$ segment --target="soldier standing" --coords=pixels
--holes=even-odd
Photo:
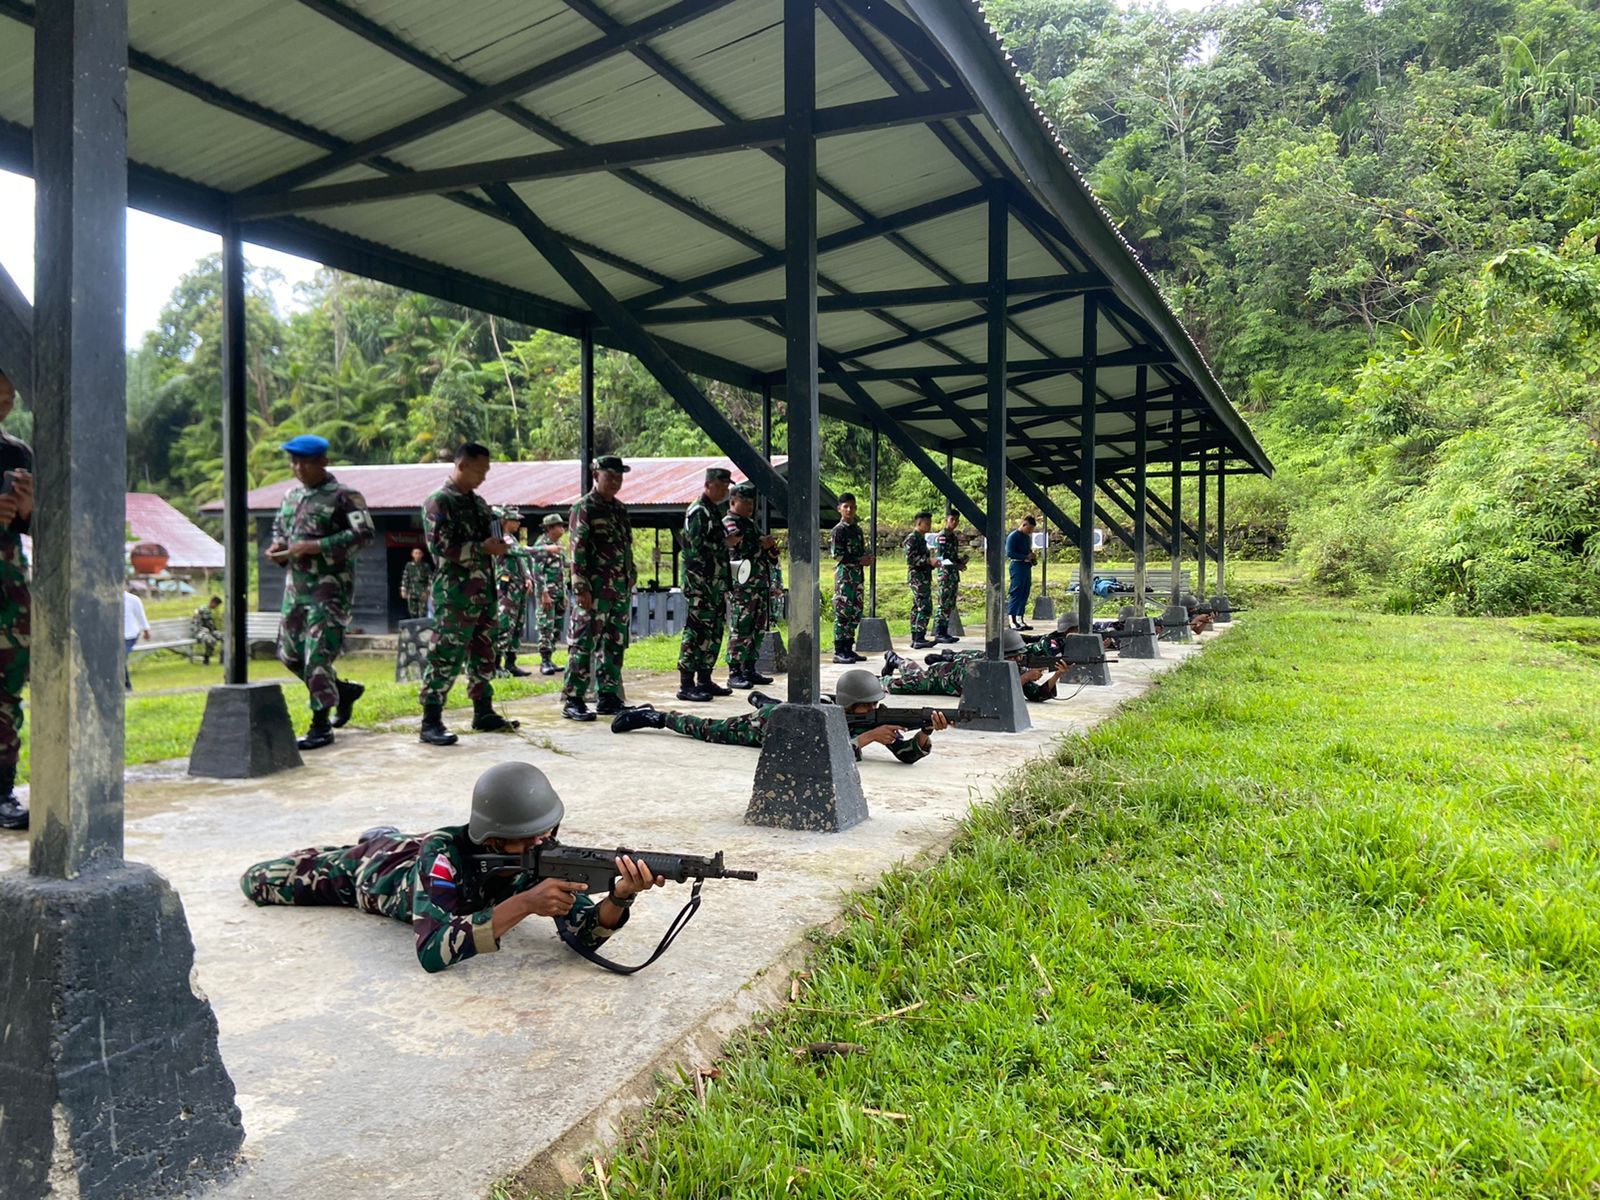
[[[0,829],[27,830],[29,823],[28,808],[14,795],[15,775],[21,747],[20,736],[23,723],[22,694],[28,682],[31,629],[31,598],[21,537],[30,530],[33,507],[33,453],[27,443],[0,429],[0,541]],[[8,378],[0,372],[0,422],[10,415],[15,402],[15,389]]]
[[[856,500],[852,493],[843,493],[837,503],[841,519],[831,532],[830,553],[836,561],[833,601],[835,650],[833,661],[839,664],[850,664],[865,661],[864,657],[854,654],[853,646],[863,609],[863,569],[874,561],[874,556],[868,553],[864,538],[856,518]]]
[[[721,644],[730,581],[729,540],[722,525],[732,473],[724,467],[706,468],[703,494],[687,509],[683,537],[684,592],[686,613],[679,658],[680,686],[677,699],[702,703],[732,691],[713,682],[712,673]]]
[[[593,721],[595,716],[584,703],[592,667],[598,697],[597,709],[600,714],[615,714],[623,709],[622,663],[628,643],[631,594],[636,578],[631,526],[626,507],[616,499],[629,468],[617,455],[604,455],[593,461],[591,490],[574,505],[569,521],[571,586],[575,607],[563,693],[563,717],[578,721]]]
[[[360,493],[339,483],[327,469],[328,440],[315,435],[301,435],[281,445],[289,455],[297,485],[287,492],[275,520],[267,557],[288,569],[276,648],[279,660],[307,684],[311,714],[310,728],[297,745],[306,751],[333,743],[332,729],[346,725],[365,686],[338,679],[334,668],[351,616],[356,553],[374,539],[375,527]]]
[[[913,531],[908,535],[904,543],[907,563],[907,578],[912,598],[911,629],[911,649],[931,648],[935,643],[926,639],[926,631],[932,615],[932,582],[933,562],[927,539],[931,529],[931,512],[921,511],[915,514]]]
[[[220,597],[212,596],[207,603],[197,608],[191,617],[190,634],[203,653],[203,665],[209,665],[211,655],[221,643],[221,635],[215,615],[223,603]]]
[[[434,572],[421,547],[414,547],[411,552],[411,560],[404,566],[400,586],[401,598],[406,601],[410,619],[418,619],[427,615],[428,599]]]
[[[953,508],[945,513],[943,529],[939,536],[936,551],[938,562],[938,587],[937,612],[934,643],[954,643],[959,640],[948,632],[958,603],[960,577],[968,562],[967,556],[961,553],[959,530],[960,516]]]
[[[565,615],[568,580],[568,570],[561,540],[566,531],[565,521],[559,514],[551,513],[542,518],[542,536],[532,546],[535,555],[532,561],[533,583],[538,604],[537,617],[541,675],[555,675],[558,669],[552,662],[554,645],[560,634]]]
[[[527,602],[531,589],[532,551],[520,543],[522,512],[517,506],[499,506],[494,511],[500,522],[508,552],[498,560],[496,579],[497,613],[494,660],[498,668],[509,676],[526,677],[532,673],[516,665],[516,658],[525,624]]]
[[[732,605],[728,639],[729,687],[744,689],[774,681],[757,670],[760,640],[770,621],[770,584],[772,563],[776,561],[775,538],[761,532],[754,519],[756,486],[746,480],[731,488],[728,513],[723,519],[723,528],[727,537],[731,576]]]
[[[446,730],[441,715],[450,689],[464,663],[474,710],[472,729],[485,732],[513,729],[517,725],[496,713],[492,708],[493,643],[495,623],[495,561],[508,553],[505,539],[493,535],[490,508],[476,492],[490,469],[490,451],[481,444],[469,442],[456,451],[454,469],[445,484],[425,498],[422,514],[428,554],[439,564],[433,583],[434,630],[419,696],[423,716],[418,740],[442,747],[455,744],[458,736]]]

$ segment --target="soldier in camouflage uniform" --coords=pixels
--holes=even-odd
[[[938,566],[937,580],[938,584],[937,611],[934,642],[943,644],[954,643],[960,640],[950,634],[949,629],[958,604],[960,577],[968,562],[967,556],[963,554],[959,533],[960,516],[953,508],[945,513],[943,529],[939,536],[936,551]]]
[[[425,498],[422,514],[427,551],[439,566],[433,582],[434,629],[419,696],[423,714],[419,740],[436,746],[454,745],[458,738],[443,725],[442,710],[456,676],[465,667],[474,708],[473,730],[488,732],[513,729],[517,725],[493,711],[491,678],[494,672],[495,584],[496,561],[509,551],[504,538],[493,535],[491,510],[477,491],[491,467],[489,450],[480,444],[468,442],[456,452],[454,469],[445,484]]]
[[[28,808],[14,794],[16,767],[20,755],[23,720],[22,695],[28,681],[31,634],[31,598],[21,537],[30,530],[33,510],[33,454],[27,443],[0,429],[0,470],[4,473],[0,488],[0,829],[27,830],[29,823]],[[15,402],[15,389],[7,377],[0,372],[0,423],[10,415]]]
[[[558,670],[552,659],[555,644],[560,636],[565,615],[569,571],[561,541],[566,529],[564,518],[553,512],[545,516],[542,523],[542,535],[531,547],[534,552],[532,563],[533,584],[538,605],[537,620],[541,675],[555,675]]]
[[[365,686],[338,680],[334,667],[350,620],[357,552],[372,541],[376,530],[360,493],[339,483],[327,470],[327,439],[303,434],[283,444],[298,483],[285,496],[275,520],[267,557],[288,569],[276,648],[279,660],[307,684],[312,719],[307,733],[298,743],[301,749],[316,749],[333,743],[333,728],[345,725]]]
[[[525,874],[479,876],[473,859],[485,853],[518,855],[555,837],[564,808],[542,772],[528,763],[507,762],[488,769],[475,784],[470,822],[410,836],[388,827],[367,831],[355,845],[312,847],[249,867],[240,879],[241,890],[256,905],[345,906],[407,922],[414,928],[416,957],[427,972],[436,973],[476,955],[498,951],[505,933],[528,916],[552,916],[560,930],[591,951],[625,924],[636,895],[666,881],[626,855],[616,859],[617,878],[607,899],[598,902],[582,894],[584,885],[553,879],[538,881]]]
[[[629,469],[617,455],[604,455],[593,462],[591,490],[574,505],[569,519],[571,588],[575,606],[563,692],[563,716],[580,722],[596,719],[584,702],[592,670],[598,696],[597,711],[602,714],[620,713],[624,702],[621,673],[629,636],[630,604],[636,573],[631,526],[626,507],[615,498]]]
[[[612,721],[613,733],[625,733],[644,728],[665,729],[711,744],[758,748],[763,745],[767,721],[782,701],[754,692],[748,699],[755,711],[734,717],[715,719],[673,711],[657,711],[649,704],[626,709]],[[845,708],[855,758],[860,761],[864,747],[874,744],[884,745],[896,759],[909,765],[931,753],[931,739],[926,731],[917,731],[913,737],[903,737],[900,725],[870,724],[871,717],[887,694],[879,681],[868,671],[858,669],[841,674],[835,700]],[[934,716],[934,729],[944,729],[948,725],[941,713]]]
[[[770,623],[771,571],[776,559],[775,538],[761,532],[754,519],[756,486],[745,480],[731,489],[728,514],[723,518],[723,527],[729,541],[728,556],[732,572],[731,609],[728,644],[729,687],[744,689],[774,682],[756,670],[761,638]]]
[[[532,587],[533,551],[520,542],[522,512],[517,506],[499,506],[494,511],[500,521],[508,552],[498,560],[496,579],[497,614],[495,641],[495,662],[501,674],[525,678],[532,673],[516,665],[516,657],[522,638],[528,600]]]
[[[842,665],[866,661],[854,652],[853,645],[863,610],[864,579],[862,570],[873,562],[874,556],[868,552],[856,515],[856,500],[852,493],[843,493],[837,500],[841,520],[831,531],[830,554],[836,561],[833,601],[835,650],[833,661]]]
[[[975,650],[947,651],[928,657],[926,668],[908,661],[893,651],[886,652],[881,673],[888,691],[900,695],[961,695],[969,665],[986,657],[985,651]],[[1020,674],[1024,698],[1031,702],[1041,702],[1056,698],[1058,681],[1067,668],[1061,663],[1046,679],[1046,672],[1037,668],[1024,668],[1020,662],[1028,648],[1016,631],[1004,630],[1003,651],[1006,660],[1015,663]]]
[[[931,531],[931,512],[921,511],[914,515],[914,527],[903,543],[907,564],[907,579],[912,597],[911,628],[911,648],[916,649],[931,648],[935,643],[927,640],[926,633],[932,614],[932,583],[933,561],[926,537]]]
[[[411,553],[411,560],[404,566],[400,586],[401,596],[406,602],[410,619],[419,619],[426,616],[432,579],[434,572],[421,547],[414,547]]]
[[[191,617],[190,634],[203,654],[203,665],[208,665],[212,654],[221,645],[221,634],[217,624],[216,613],[223,605],[220,597],[213,596],[206,604],[197,608]]]
[[[731,689],[717,685],[711,676],[721,644],[730,583],[729,556],[730,540],[722,524],[732,475],[726,467],[707,468],[703,493],[687,510],[683,534],[683,590],[686,612],[679,657],[680,687],[676,698],[691,702],[707,702],[719,695],[731,695]]]

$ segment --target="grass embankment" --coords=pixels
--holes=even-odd
[[[934,868],[894,874],[853,907],[845,929],[820,949],[795,1003],[732,1045],[703,1106],[688,1085],[669,1088],[645,1130],[609,1166],[609,1196],[972,1197],[1334,1195],[1592,1196],[1600,1179],[1600,768],[1600,662],[1523,636],[1512,624],[1289,613],[1258,615],[1105,727],[1022,774]],[[853,1042],[859,1053],[812,1055],[806,1046]]]

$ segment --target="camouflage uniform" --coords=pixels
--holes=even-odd
[[[211,607],[207,604],[201,606],[192,614],[190,624],[190,634],[203,653],[203,662],[208,665],[213,651],[221,644],[221,634]]]
[[[836,561],[833,602],[835,644],[854,642],[863,611],[864,569],[860,560],[867,555],[865,539],[858,522],[841,521],[831,530],[830,553]]]
[[[525,622],[527,602],[532,589],[533,551],[507,534],[507,553],[496,562],[496,584],[497,612],[494,651],[496,663],[503,662],[506,656],[516,653],[520,645]]]
[[[415,620],[426,616],[428,596],[434,572],[430,563],[425,559],[420,562],[413,560],[407,562],[403,570],[401,584],[410,617]]]
[[[961,696],[968,665],[985,657],[985,651],[973,649],[955,652],[951,657],[931,663],[925,667],[909,662],[901,662],[893,677],[884,679],[884,686],[891,694]],[[1040,702],[1056,698],[1057,692],[1054,683],[1027,682],[1021,685],[1025,699],[1031,702]],[[1019,661],[1016,665],[1020,675],[1024,668]]]
[[[425,499],[422,512],[427,550],[438,566],[432,585],[435,625],[419,696],[422,706],[443,705],[457,674],[465,667],[469,697],[475,701],[492,699],[491,678],[494,672],[493,641],[495,625],[495,560],[482,546],[491,535],[491,509],[476,492],[464,492],[448,481]]]
[[[912,598],[911,629],[913,641],[922,641],[932,615],[932,558],[924,535],[913,529],[903,544],[907,563],[907,578]]]
[[[561,542],[542,534],[532,545],[533,557],[530,564],[535,598],[537,602],[537,629],[540,655],[545,656],[551,655],[561,632],[566,606],[568,568]]]
[[[341,484],[329,473],[316,488],[295,485],[285,496],[272,528],[273,541],[286,545],[303,540],[317,540],[321,551],[312,557],[290,557],[276,649],[279,660],[307,684],[312,712],[334,708],[340,701],[334,664],[341,650],[345,631],[350,622],[356,552],[373,540],[375,529],[361,494]]]
[[[662,714],[667,728],[677,733],[713,744],[757,748],[763,745],[767,720],[777,704],[767,704],[754,711],[730,718],[712,719],[692,714],[669,711]],[[904,763],[915,763],[929,754],[914,738],[902,738],[885,746],[895,758]],[[849,719],[852,737],[874,726],[864,717]],[[852,743],[853,754],[858,761],[862,758],[861,750]]]
[[[500,947],[493,933],[493,906],[538,882],[528,875],[478,877],[471,858],[482,849],[470,841],[465,824],[414,836],[381,835],[351,846],[312,847],[254,865],[241,875],[240,888],[256,905],[343,906],[412,923],[418,960],[428,972],[437,972],[477,954],[492,952]],[[563,926],[591,950],[616,931],[598,925],[598,905],[590,898],[579,895],[567,917],[555,918],[558,929]],[[618,928],[627,923],[628,910],[624,909]]]
[[[740,537],[738,545],[726,551],[729,562],[750,561],[750,573],[747,582],[731,584],[732,601],[727,657],[731,673],[747,676],[755,672],[762,636],[770,623],[771,576],[776,557],[772,550],[761,546],[762,533],[753,518],[730,513],[723,518],[722,531],[726,537]]]
[[[30,520],[19,516],[10,525],[0,529],[0,768],[14,769],[20,755],[23,720],[22,694],[28,682],[31,635],[31,597],[21,537],[30,530]],[[33,471],[33,455],[28,443],[0,430],[0,471],[19,469]]]
[[[961,543],[958,531],[941,530],[938,537],[937,556],[953,565],[938,567],[937,625],[940,631],[946,631],[957,607],[959,596],[959,584],[962,570],[968,560],[961,552]]]
[[[722,640],[728,594],[731,582],[729,558],[724,541],[725,504],[714,504],[702,495],[686,513],[683,541],[684,592],[686,612],[678,665],[679,671],[710,671],[715,665]]]
[[[617,500],[604,500],[593,489],[574,505],[569,518],[571,590],[574,597],[585,590],[591,594],[593,608],[575,607],[562,697],[564,702],[583,702],[592,670],[599,697],[623,697],[621,670],[629,639],[631,593],[636,579],[631,526],[625,505]]]

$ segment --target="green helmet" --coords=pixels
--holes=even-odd
[[[490,838],[521,839],[554,832],[564,813],[564,806],[545,774],[530,763],[513,761],[497,764],[480,775],[474,787],[468,833],[472,842],[481,843]]]
[[[846,708],[865,703],[881,703],[888,695],[879,676],[870,671],[857,668],[842,673],[836,685],[834,696],[836,704]]]
[[[1004,629],[1002,633],[1002,652],[1005,657],[1024,654],[1026,645],[1020,633],[1011,629]]]

